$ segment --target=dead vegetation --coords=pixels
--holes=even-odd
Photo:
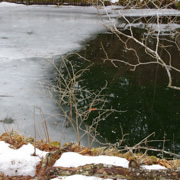
[[[131,152],[124,153],[120,153],[119,149],[112,147],[106,147],[92,148],[90,149],[83,146],[79,146],[73,143],[67,143],[60,147],[60,143],[54,141],[47,143],[43,140],[38,140],[40,141],[36,141],[36,148],[45,151],[49,152],[36,168],[36,176],[40,179],[49,179],[64,174],[64,172],[69,173],[69,175],[77,174],[88,175],[92,175],[101,177],[106,178],[121,178],[132,179],[149,177],[147,178],[151,179],[155,175],[163,177],[176,179],[180,177],[180,173],[177,168],[180,167],[180,159],[173,159],[169,160],[165,159],[161,159],[155,156],[149,156],[142,153],[137,153],[135,154]],[[54,168],[53,166],[56,160],[59,159],[64,152],[76,152],[83,155],[92,156],[104,155],[122,157],[127,159],[128,161],[137,163],[137,166],[129,166],[132,168],[126,169],[121,167],[102,165],[103,164],[94,165],[94,164],[82,166],[77,168],[61,168],[63,167]],[[30,137],[26,137],[16,132],[12,131],[4,133],[0,137],[0,141],[4,141],[7,143],[9,143],[11,148],[16,149],[20,148],[25,144],[32,143],[30,144],[34,145],[34,139]],[[155,164],[159,164],[169,169],[166,171],[153,171],[149,172],[140,168],[140,165],[152,165]],[[30,176],[24,177],[25,176],[11,177],[0,174],[0,179],[4,179],[10,180],[16,179],[21,180],[21,179],[25,180],[34,179]]]
[[[148,170],[138,169],[126,169],[121,167],[113,166],[109,166],[101,164],[87,164],[89,165],[82,166],[75,168],[56,167],[48,168],[46,171],[47,179],[59,176],[67,176],[77,174],[92,176],[95,176],[103,178],[108,178],[115,179],[119,178],[124,179],[152,179],[156,178],[160,179],[164,178],[177,179],[180,177],[180,173],[178,171],[168,170],[158,171],[157,169],[156,171],[154,170],[150,172]]]

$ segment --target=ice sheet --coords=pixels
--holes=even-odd
[[[89,38],[93,37],[100,32],[105,31],[105,28],[98,17],[96,8],[92,7],[81,7],[65,6],[58,8],[55,6],[28,6],[2,2],[0,5],[0,87],[0,120],[2,120],[6,117],[15,119],[14,124],[8,124],[0,123],[0,134],[4,131],[12,128],[20,131],[26,135],[34,136],[34,116],[36,125],[37,133],[37,138],[45,138],[43,125],[41,124],[44,116],[47,120],[49,135],[52,139],[61,141],[62,143],[72,141],[76,141],[76,137],[73,130],[70,128],[64,130],[63,126],[64,122],[64,118],[58,115],[60,112],[54,102],[46,94],[47,92],[42,90],[40,83],[45,81],[49,83],[52,77],[52,67],[49,62],[48,59],[52,60],[63,54],[79,49],[81,47],[81,43]],[[43,117],[40,108],[44,114]],[[34,114],[34,106],[35,108],[35,117]]]
[[[144,16],[142,17],[153,16],[158,16],[156,15],[163,16],[180,16],[180,12],[179,10],[171,9],[122,9],[122,7],[116,8],[118,7],[114,8],[113,8],[116,12],[117,13],[118,13],[120,18],[120,16],[133,17],[137,17]]]
[[[8,124],[0,123],[0,133],[11,128],[17,129],[26,135],[34,136],[34,116],[39,139],[40,138],[44,138],[44,130],[42,124],[42,115],[40,109],[41,109],[47,121],[49,133],[50,137],[61,142],[76,141],[76,137],[71,128],[65,129],[63,128],[64,118],[58,115],[60,112],[54,102],[44,93],[48,93],[42,90],[40,84],[45,81],[49,83],[52,77],[51,67],[48,58],[51,60],[61,55],[82,48],[81,43],[101,32],[106,31],[97,13],[101,13],[105,23],[109,21],[106,17],[106,13],[103,8],[97,10],[95,7],[60,6],[58,9],[56,6],[36,6],[38,5],[29,6],[2,2],[0,5],[0,87],[0,120],[2,120],[6,117],[10,117],[15,120],[13,124]],[[150,15],[154,14],[158,11],[142,10],[112,10],[120,6],[109,6],[105,8],[111,17],[116,17],[119,12],[129,16],[136,16],[141,14]],[[163,10],[157,13],[179,14],[179,11],[171,10]],[[34,114],[34,106],[35,108],[35,117]]]

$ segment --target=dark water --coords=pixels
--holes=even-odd
[[[75,55],[73,55],[69,58],[75,67],[75,71],[84,68],[93,62],[94,63],[89,70],[84,73],[80,85],[81,87],[85,87],[89,90],[98,90],[105,85],[106,80],[108,82],[108,86],[104,93],[108,102],[106,108],[113,108],[119,110],[126,111],[121,113],[115,112],[109,116],[106,120],[99,123],[98,130],[102,137],[113,143],[119,141],[122,137],[121,127],[123,128],[123,132],[128,134],[126,137],[125,142],[121,145],[134,145],[153,132],[155,132],[155,136],[151,137],[150,140],[161,140],[164,138],[167,140],[165,144],[166,149],[174,152],[179,153],[180,147],[180,91],[167,88],[168,80],[166,72],[160,65],[148,65],[137,67],[136,71],[131,71],[129,66],[124,65],[120,63],[116,63],[117,67],[115,67],[109,62],[103,62],[105,55],[101,47],[101,42],[108,53],[109,58],[116,58],[125,60],[132,63],[137,62],[135,54],[125,50],[120,42],[115,35],[108,33],[104,34],[100,34],[94,39],[90,40],[84,44],[84,49],[78,52],[92,62],[86,62]],[[138,46],[134,41],[129,41],[129,47],[132,47],[136,49],[141,61],[145,62],[152,59],[148,56],[147,56],[143,48]],[[172,55],[173,63],[171,63],[180,69],[180,54],[175,46],[167,48]],[[174,85],[180,85],[180,79],[179,74],[172,72],[173,76]],[[141,38],[144,32],[142,29],[135,28],[134,32],[137,38]],[[162,142],[150,143],[149,141],[148,146],[162,148]],[[167,54],[162,48],[158,51],[162,57],[167,60]],[[153,48],[156,42],[153,38],[149,38],[148,45]],[[93,117],[97,116],[97,112],[93,111],[89,119],[89,125]],[[169,42],[161,41],[165,45],[169,44]],[[87,101],[84,106],[88,104]]]

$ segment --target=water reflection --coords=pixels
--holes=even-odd
[[[85,87],[90,90],[94,90],[99,89],[104,86],[106,80],[108,83],[108,87],[104,93],[107,95],[108,104],[106,108],[112,108],[125,111],[126,112],[120,113],[115,112],[104,121],[99,124],[98,130],[103,137],[107,138],[110,142],[115,142],[122,137],[120,126],[122,126],[124,132],[129,134],[126,138],[126,142],[123,144],[133,145],[141,140],[153,132],[157,135],[152,139],[163,139],[164,136],[171,141],[166,142],[166,148],[169,150],[178,152],[180,141],[179,122],[180,118],[179,114],[180,106],[180,91],[178,91],[167,88],[168,79],[165,70],[160,65],[152,64],[137,68],[136,71],[130,71],[130,67],[122,64],[116,64],[118,68],[114,67],[109,61],[104,63],[102,59],[106,57],[101,47],[102,42],[110,58],[115,58],[124,59],[130,62],[138,61],[133,53],[134,52],[127,52],[117,38],[113,35],[108,33],[109,34],[100,34],[94,39],[86,43],[84,49],[79,53],[94,63],[94,64],[89,71],[85,72],[80,83],[80,87]],[[136,49],[141,61],[145,62],[151,60],[145,53],[144,49],[133,42],[129,42],[129,45]],[[172,54],[173,62],[177,67],[180,67],[180,55],[175,46],[171,46],[168,50]],[[69,59],[74,63],[76,70],[86,67],[89,63],[83,61],[76,56],[71,56]],[[175,85],[180,85],[178,73],[172,72]],[[141,38],[143,30],[138,29],[134,29],[137,38]],[[160,53],[163,59],[168,60],[167,55],[162,48],[160,49]],[[149,45],[153,48],[156,42],[152,39],[149,39]],[[162,143],[149,144],[160,148],[162,147]],[[90,117],[90,121],[96,113],[97,112],[93,112]],[[168,42],[161,42],[167,44]]]

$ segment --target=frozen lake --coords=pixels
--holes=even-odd
[[[0,3],[0,92],[0,135],[6,130],[18,130],[25,135],[34,136],[34,116],[35,118],[38,139],[39,138],[45,138],[42,122],[42,116],[45,117],[48,128],[49,135],[53,140],[57,140],[63,142],[76,141],[76,136],[72,128],[64,128],[64,119],[62,116],[58,115],[60,112],[54,101],[48,96],[46,90],[41,87],[41,84],[45,82],[50,83],[53,77],[52,70],[52,66],[49,60],[52,61],[69,52],[79,50],[84,46],[81,44],[94,37],[98,40],[97,34],[107,31],[107,29],[103,26],[99,17],[97,9],[93,7],[84,7],[64,6],[58,8],[54,6],[29,6],[5,3]],[[146,12],[146,15],[153,15],[157,14],[157,11],[150,11],[151,10],[134,10],[120,11],[126,16],[143,16]],[[116,17],[117,15],[121,15],[119,11],[112,11],[111,7],[107,7],[111,17]],[[161,10],[161,13],[175,15],[179,15],[179,11],[165,10],[165,12]],[[105,23],[109,22],[108,19],[102,9],[100,9],[101,16]],[[6,118],[10,118],[14,119],[14,122],[10,124],[6,124],[1,121]],[[169,24],[170,30],[179,27],[179,24]],[[94,48],[94,44],[106,40],[107,35],[92,45],[91,50]],[[162,32],[167,30],[162,23],[160,26]],[[111,42],[116,46],[110,51],[113,52],[117,47],[115,41]],[[100,60],[99,52],[93,55],[92,59],[97,56]],[[154,30],[157,28],[157,24],[150,24]],[[89,75],[90,82],[89,84],[93,82],[92,88],[95,84]],[[138,27],[143,24],[133,24],[133,26]],[[125,25],[119,20],[121,26]],[[123,121],[126,125],[128,126],[127,121]],[[103,73],[102,73],[97,77],[101,77]],[[135,114],[135,118],[140,115]],[[85,141],[83,145],[87,145]],[[34,106],[35,108],[35,116],[34,113]],[[112,76],[115,74],[114,70]],[[119,101],[121,99],[115,98]],[[108,39],[107,45],[110,40]],[[97,76],[97,73],[93,77]],[[98,87],[100,84],[98,81]]]
[[[13,118],[15,121],[11,124],[0,123],[0,133],[10,129],[18,130],[25,135],[34,136],[34,108],[35,106],[35,118],[38,137],[44,138],[41,114],[39,108],[42,110],[46,118],[50,137],[55,140],[59,140],[63,142],[75,141],[75,136],[73,130],[70,128],[65,129],[65,134],[63,130],[63,125],[64,119],[58,115],[57,105],[45,94],[41,87],[40,83],[50,81],[51,75],[48,73],[51,66],[48,59],[52,60],[56,57],[80,48],[82,42],[100,32],[105,31],[105,27],[101,23],[98,17],[96,8],[90,7],[63,7],[57,8],[54,6],[27,6],[4,3],[0,3],[0,87],[0,120],[7,118]]]

